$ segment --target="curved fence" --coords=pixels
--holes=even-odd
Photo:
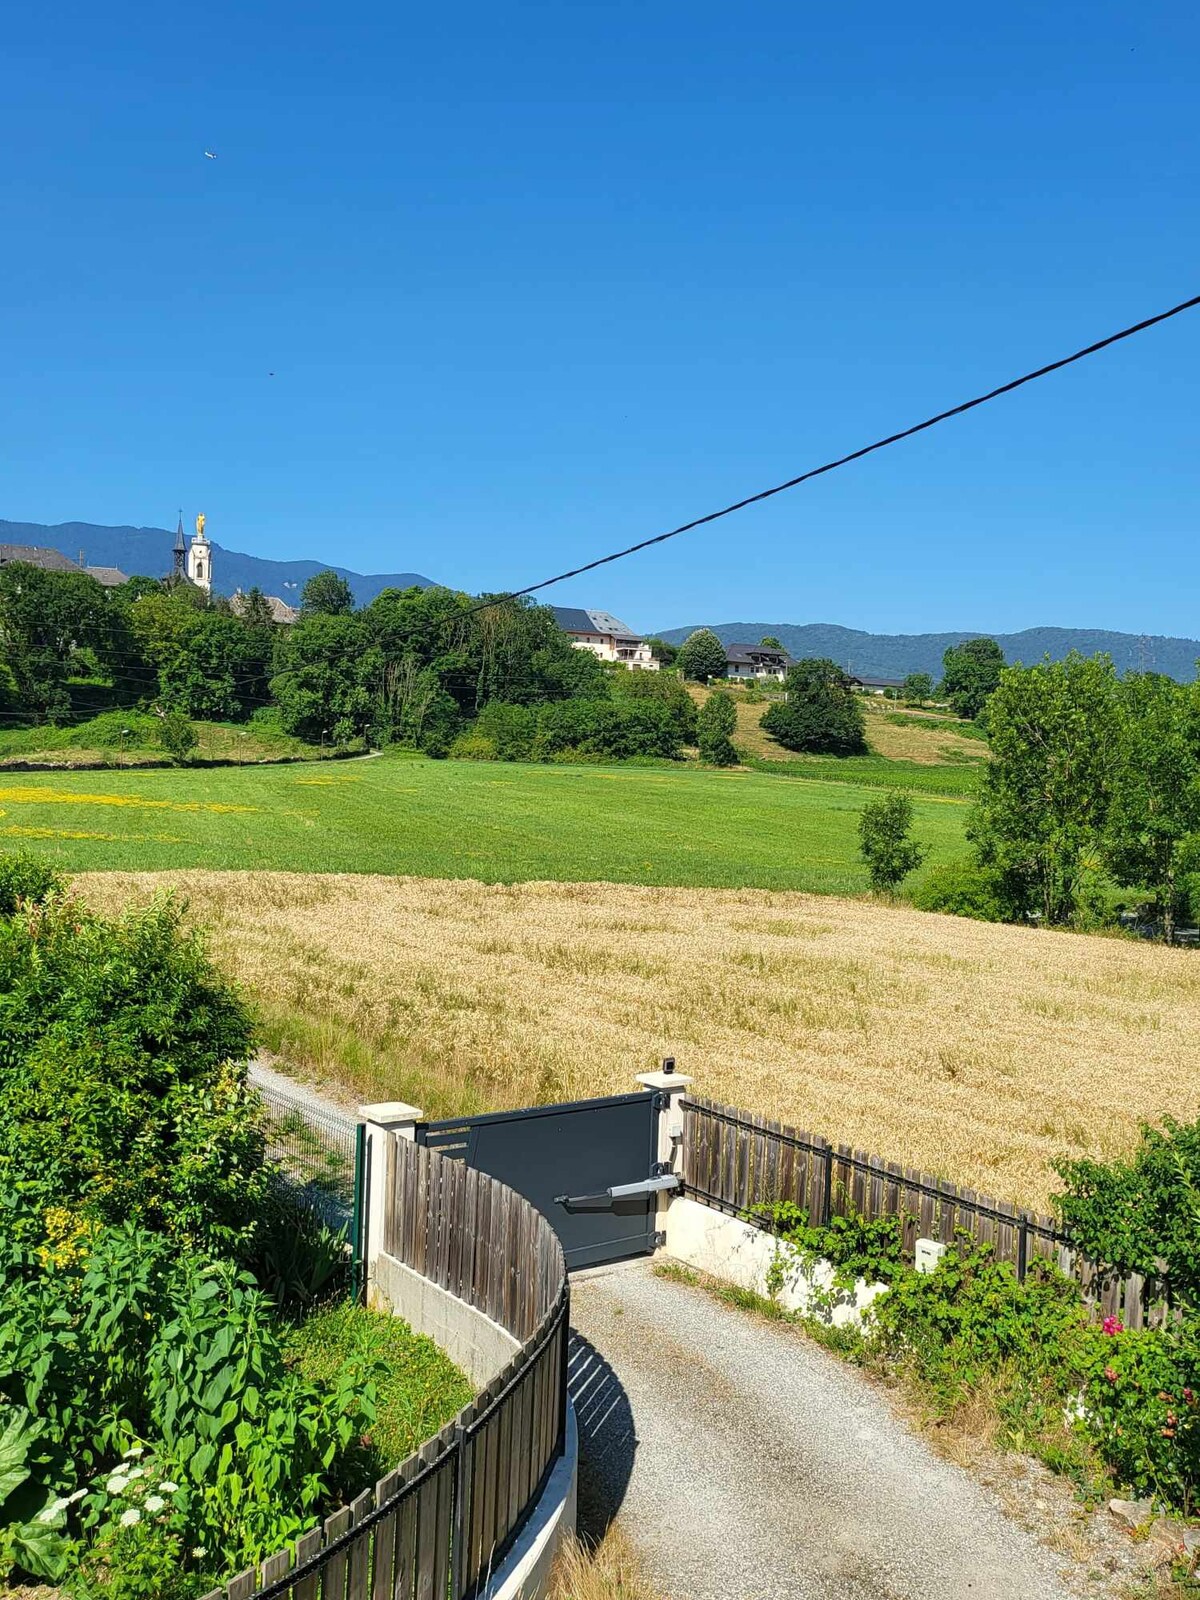
[[[532,1205],[489,1176],[394,1135],[388,1138],[383,1248],[388,1255],[505,1330],[520,1345],[506,1367],[449,1425],[401,1465],[286,1550],[237,1576],[204,1600],[443,1600],[485,1595],[490,1578],[531,1509],[566,1441],[569,1293],[562,1249],[552,1227]]]

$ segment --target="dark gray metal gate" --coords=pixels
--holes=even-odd
[[[610,1197],[609,1189],[645,1185],[656,1176],[658,1095],[652,1091],[417,1125],[417,1141],[493,1176],[525,1197],[548,1218],[562,1242],[568,1269],[596,1265],[647,1253],[655,1249],[655,1191]]]

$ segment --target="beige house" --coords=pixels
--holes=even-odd
[[[734,643],[727,646],[726,678],[730,680],[783,681],[792,662],[786,651],[775,647]]]
[[[553,614],[560,629],[570,637],[575,647],[589,650],[603,660],[621,663],[633,669],[657,671],[659,664],[654,658],[648,643],[611,614],[604,611],[562,607],[552,607]]]

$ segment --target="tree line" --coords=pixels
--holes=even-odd
[[[551,760],[573,749],[593,756],[676,755],[696,737],[695,707],[678,677],[617,670],[572,645],[546,606],[436,587],[386,591],[356,610],[348,584],[334,572],[320,572],[303,588],[298,621],[282,627],[273,620],[270,604],[256,588],[230,602],[179,580],[139,578],[109,589],[85,573],[62,573],[14,562],[0,570],[0,717],[34,723],[68,722],[99,710],[146,708],[167,719],[243,722],[262,718],[308,743],[337,747],[403,742],[436,756],[454,753],[496,757],[514,754],[514,737],[500,726],[506,716],[530,731],[523,752]],[[475,730],[483,710],[493,711],[493,722]]]

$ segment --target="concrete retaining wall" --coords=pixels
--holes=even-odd
[[[518,1340],[482,1312],[443,1289],[383,1251],[376,1258],[368,1296],[372,1305],[385,1307],[408,1322],[416,1332],[429,1336],[470,1379],[476,1390],[483,1390],[501,1373],[521,1346]]]
[[[886,1286],[857,1280],[852,1290],[834,1290],[834,1268],[824,1260],[802,1266],[795,1253],[774,1235],[687,1197],[673,1197],[666,1215],[666,1255],[726,1282],[768,1296],[769,1272],[778,1259],[784,1281],[774,1298],[784,1309],[819,1316],[837,1327],[857,1320]]]

